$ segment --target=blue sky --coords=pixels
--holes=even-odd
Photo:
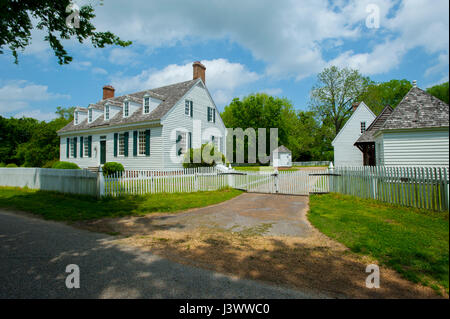
[[[220,110],[235,97],[241,97],[254,92],[265,92],[290,99],[296,109],[307,109],[311,87],[315,84],[317,73],[331,65],[356,68],[376,81],[399,79],[417,80],[419,87],[425,88],[448,80],[449,56],[449,0],[354,0],[327,1],[323,0],[308,0],[276,1],[256,0],[234,1],[199,0],[129,1],[109,0],[99,7],[99,0],[74,1],[80,5],[88,1],[95,6],[97,16],[94,22],[100,31],[110,30],[125,40],[133,40],[133,45],[126,48],[111,47],[104,49],[93,49],[88,43],[82,44],[71,41],[63,42],[74,60],[70,65],[60,66],[48,46],[43,40],[44,34],[34,30],[32,44],[19,57],[19,65],[15,65],[8,51],[0,57],[0,115],[8,117],[30,116],[43,120],[52,119],[57,106],[86,106],[101,99],[103,85],[112,84],[119,95],[192,79],[192,61],[201,60],[206,66],[206,82]]]

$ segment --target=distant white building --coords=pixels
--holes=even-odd
[[[272,154],[273,160],[273,166],[276,167],[292,167],[292,154],[290,150],[288,149],[283,145],[281,145],[281,146],[274,150]]]
[[[334,148],[334,166],[363,166],[363,154],[354,144],[365,131],[369,127],[376,117],[375,115],[364,102],[352,104],[353,112],[351,116],[337,135],[333,141],[332,144]]]

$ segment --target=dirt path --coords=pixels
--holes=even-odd
[[[177,262],[213,270],[227,274],[274,283],[278,285],[312,291],[336,298],[439,298],[432,289],[415,284],[403,279],[394,271],[381,266],[381,287],[377,289],[368,289],[365,285],[366,275],[365,270],[367,265],[377,261],[350,252],[346,247],[330,239],[315,229],[307,220],[308,197],[245,193],[232,200],[216,205],[181,213],[176,215],[162,214],[114,219],[107,219],[77,225],[92,230],[113,233],[120,233],[117,242],[126,245],[136,246],[163,256]]]

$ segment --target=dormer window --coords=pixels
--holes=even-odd
[[[123,110],[124,117],[128,117],[129,115],[129,103],[130,102],[126,101],[124,103],[124,112]]]
[[[79,121],[78,112],[75,112],[74,117],[75,125],[78,125]]]
[[[110,116],[110,109],[109,105],[106,105],[105,108],[105,120],[109,120]]]
[[[93,116],[93,111],[94,110],[90,109],[88,111],[88,121],[91,122],[92,122]]]
[[[145,96],[144,99],[144,114],[148,114],[150,110],[150,98],[149,96]]]

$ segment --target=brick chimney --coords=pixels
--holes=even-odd
[[[356,102],[352,104],[352,110],[353,112],[356,111],[356,110],[358,107],[360,103],[361,102]]]
[[[107,85],[103,87],[103,100],[111,98],[115,97],[114,96],[115,89],[110,85]]]
[[[202,79],[203,83],[206,83],[205,77],[205,73],[206,67],[199,61],[197,61],[193,63],[193,78],[194,80],[200,78]]]

